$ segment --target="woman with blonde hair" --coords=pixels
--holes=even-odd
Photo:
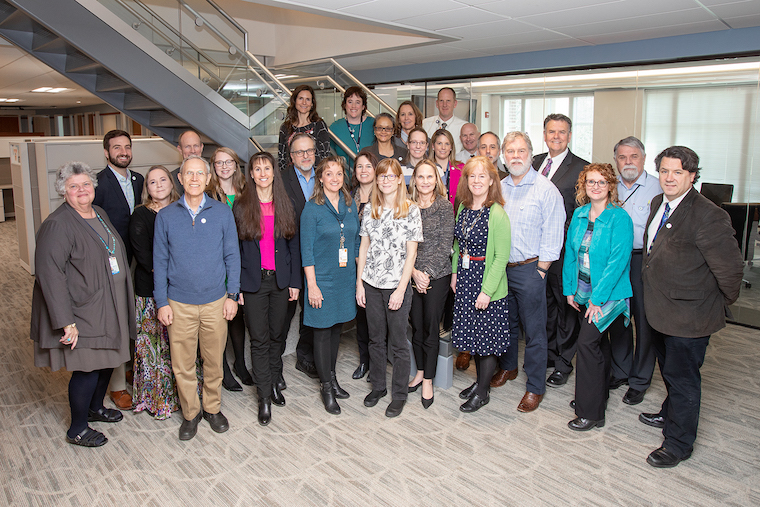
[[[387,395],[386,366],[387,359],[386,336],[393,356],[392,400],[386,410],[386,417],[396,417],[402,412],[408,393],[407,385],[410,368],[410,359],[406,336],[407,324],[411,306],[412,292],[410,282],[415,261],[418,243],[423,241],[421,217],[419,207],[408,199],[401,166],[395,159],[385,159],[378,163],[370,206],[365,208],[361,229],[362,240],[357,264],[356,299],[358,305],[366,308],[368,325],[370,330],[370,378],[372,389],[363,402],[368,407],[375,406],[381,398]]]

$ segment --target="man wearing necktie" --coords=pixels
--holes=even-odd
[[[437,95],[436,106],[440,114],[423,119],[422,127],[427,132],[429,139],[438,129],[444,129],[451,133],[455,143],[454,154],[459,152],[464,148],[459,136],[462,128],[465,124],[465,120],[454,116],[454,111],[458,103],[455,91],[449,87],[445,87],[440,89]]]
[[[728,214],[692,188],[699,176],[699,158],[695,152],[684,146],[673,146],[660,153],[655,160],[663,193],[652,200],[650,214],[645,231],[644,244],[646,251],[642,273],[646,317],[653,330],[653,344],[667,392],[659,413],[641,413],[638,419],[643,423],[663,430],[663,445],[648,456],[647,461],[652,467],[669,468],[690,457],[696,437],[701,395],[700,371],[710,336],[725,326],[726,308],[738,298],[743,270],[743,262]]]

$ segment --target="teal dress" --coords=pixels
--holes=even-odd
[[[326,199],[324,205],[318,205],[313,200],[305,204],[301,217],[300,233],[302,266],[314,266],[316,282],[323,296],[322,308],[314,308],[308,304],[308,285],[304,282],[304,325],[322,329],[353,320],[356,314],[356,265],[355,260],[358,256],[360,243],[359,230],[359,216],[354,202],[347,206],[341,193],[338,210]],[[339,266],[339,250],[341,246],[341,222],[343,226],[344,246],[347,250],[348,258],[345,268]]]

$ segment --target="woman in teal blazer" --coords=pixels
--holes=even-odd
[[[629,325],[630,317],[629,299],[632,295],[629,272],[633,240],[633,224],[627,212],[621,207],[617,194],[617,178],[611,164],[589,164],[582,171],[576,185],[576,200],[580,207],[575,210],[567,234],[563,272],[563,294],[567,296],[568,304],[583,314],[577,345],[575,408],[577,417],[568,423],[569,428],[580,432],[604,426],[611,360],[608,329],[617,319],[622,319],[625,326]]]

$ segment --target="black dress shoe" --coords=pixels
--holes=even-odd
[[[286,402],[285,399],[278,386],[275,382],[272,386],[271,400],[275,405],[280,406],[285,406]]]
[[[260,425],[265,426],[271,421],[271,397],[259,397],[258,402],[258,421]]]
[[[179,439],[184,441],[192,439],[196,435],[198,423],[200,422],[202,415],[200,411],[193,419],[189,420],[184,419],[179,429]]]
[[[574,399],[569,402],[569,406],[574,409],[576,408],[576,400]]]
[[[98,447],[103,445],[108,442],[108,440],[103,433],[99,432],[88,426],[81,432],[74,437],[73,438],[66,435],[66,442],[76,445],[87,447]]]
[[[240,369],[233,365],[233,371],[244,385],[251,386],[255,384],[252,377],[245,367]],[[241,373],[238,372],[243,372]]]
[[[465,399],[465,400],[469,399],[477,388],[479,383],[475,382],[471,385],[471,386],[461,391],[459,394],[460,399]]]
[[[645,391],[640,391],[629,387],[626,393],[621,400],[628,405],[635,405],[640,403],[644,400]]]
[[[282,373],[280,373],[278,380],[275,382],[280,391],[286,390],[287,389],[287,385]]]
[[[559,387],[567,383],[570,374],[562,372],[558,370],[554,370],[554,372],[550,375],[546,381],[546,385],[553,387]]]
[[[405,400],[392,400],[386,409],[385,413],[386,417],[392,418],[397,416],[401,414],[405,404]]]
[[[353,373],[352,376],[353,379],[360,379],[364,377],[368,372],[368,364],[366,363],[360,363],[359,365]]]
[[[608,389],[613,390],[617,389],[623,385],[627,385],[628,383],[628,379],[619,379],[611,378],[610,380]]]
[[[311,362],[304,360],[299,359],[296,361],[295,368],[304,373],[311,378],[319,378],[315,365]]]
[[[229,428],[229,424],[227,418],[220,412],[213,414],[203,411],[203,418],[208,421],[213,431],[217,433],[221,433],[226,432]]]
[[[429,399],[427,399],[423,397],[421,397],[421,402],[424,409],[427,409],[433,404],[434,400],[434,396]]]
[[[233,392],[238,392],[242,391],[242,387],[234,378],[230,377],[231,378],[223,378],[222,386],[223,386],[225,390]]]
[[[122,413],[119,410],[102,407],[96,411],[89,410],[88,415],[88,422],[104,422],[113,423],[121,421],[123,417]]]
[[[408,393],[412,393],[417,391],[422,384],[422,381],[417,384],[413,386],[408,386]]]
[[[383,389],[382,391],[377,391],[373,390],[365,397],[364,402],[365,407],[374,407],[378,402],[381,398],[387,395],[387,389]]]
[[[641,413],[639,416],[639,421],[647,425],[660,429],[664,428],[665,422],[664,417],[657,413]]]
[[[474,392],[471,397],[464,403],[460,407],[460,411],[466,413],[470,413],[474,412],[478,410],[485,405],[489,403],[490,399],[490,396],[487,392],[484,398]]]
[[[341,387],[338,383],[334,370],[331,374],[331,382],[336,399],[347,399],[351,396],[348,392],[341,388]]]
[[[592,420],[581,417],[577,417],[569,422],[568,423],[568,427],[575,431],[587,431],[592,429],[596,427],[601,429],[605,424],[605,419],[597,420]]]
[[[661,447],[651,452],[647,459],[647,463],[656,468],[670,468],[675,467],[679,463],[689,458],[691,454],[689,454],[683,457],[679,457],[674,454],[663,447]]]
[[[325,410],[330,414],[337,415],[341,413],[341,409],[337,402],[335,397],[335,393],[331,382],[325,382],[320,384],[320,390],[321,396]]]

